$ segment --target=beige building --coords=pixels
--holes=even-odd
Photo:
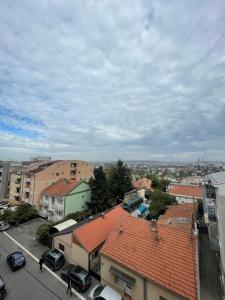
[[[178,209],[173,207],[168,210],[168,214],[157,223],[135,218],[128,214],[123,216],[112,230],[101,250],[101,282],[110,286],[121,294],[125,299],[140,300],[200,300],[199,290],[198,249],[198,243],[197,232],[192,230],[192,226],[193,218],[189,216],[194,215],[195,210],[194,206],[190,207],[181,204]]]
[[[101,269],[100,260],[100,250],[106,239],[110,233],[114,225],[118,218],[128,213],[119,205],[103,213],[99,213],[96,215],[78,223],[70,229],[68,229],[55,235],[53,239],[53,247],[61,250],[61,252],[63,248],[64,255],[67,261],[67,262],[79,265],[96,276],[100,276]]]
[[[70,180],[74,180],[81,181],[79,180],[88,181],[93,173],[93,165],[87,162],[76,160],[60,160],[58,161],[43,161],[34,163],[28,166],[22,170],[22,176],[17,173],[12,173],[11,180],[10,188],[11,200],[20,200],[26,203],[33,205],[37,208],[39,208],[41,192],[53,183],[57,181],[62,178],[66,178]]]
[[[22,169],[15,169],[10,172],[10,182],[9,195],[9,199],[12,204],[19,204],[19,202],[21,198],[21,187],[22,173]]]

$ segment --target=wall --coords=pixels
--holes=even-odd
[[[35,187],[33,201],[34,205],[38,208],[40,199],[40,194],[45,188],[61,178],[65,178],[69,179],[80,180],[80,177],[86,178],[88,181],[91,176],[92,176],[93,172],[93,165],[86,162],[74,160],[69,160],[65,161],[59,161],[54,163],[44,170],[39,172],[35,174]],[[76,171],[76,175],[72,175],[71,173],[74,169],[71,166],[72,162],[77,164]]]
[[[8,184],[9,168],[9,162],[1,161],[0,162],[0,199],[2,199],[6,198],[7,194]]]
[[[10,184],[9,197],[10,201],[18,201],[21,197],[21,181],[20,183],[16,183],[17,181],[22,179],[22,175],[16,172],[17,173],[11,173],[10,176]],[[17,192],[17,190],[19,187],[19,192]]]
[[[87,208],[86,206],[86,202],[91,200],[91,191],[90,187],[87,183],[83,182],[78,186],[66,196],[65,197],[65,209],[64,216],[66,216],[70,213],[78,212],[79,211],[83,211]]]
[[[53,242],[53,247],[59,249],[59,244],[63,244],[64,246],[64,256],[67,262],[69,263],[73,263],[72,257],[71,252],[72,254],[72,233],[71,233],[63,235],[54,237]]]
[[[89,269],[89,256],[87,252],[81,247],[78,245],[74,243],[72,243],[72,253],[71,251],[72,256],[71,257],[74,264],[77,264],[84,268],[84,269],[88,271]]]
[[[133,300],[145,300],[144,297],[144,278],[116,263],[107,257],[103,255],[101,255],[101,280],[103,284],[107,284],[116,290],[122,295],[123,295],[124,287],[123,287],[116,282],[115,281],[115,275],[110,272],[109,270],[111,266],[113,266],[130,276],[134,278],[136,280],[131,291],[131,296]],[[147,296],[146,300],[159,300],[161,296],[167,299],[168,300],[183,300],[184,298],[183,297],[179,297],[173,294],[166,289],[163,288],[147,280]]]

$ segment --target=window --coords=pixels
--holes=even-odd
[[[56,176],[59,176],[59,173],[56,173]]]
[[[91,260],[93,260],[98,257],[98,250],[94,252],[91,254]]]
[[[132,285],[127,281],[126,281],[120,277],[116,275],[115,274],[115,278],[116,284],[117,282],[120,286],[129,288],[130,290],[132,287]]]
[[[59,244],[59,250],[63,251],[64,253],[64,245],[60,243]]]
[[[55,197],[52,197],[52,204],[56,203],[55,202]]]

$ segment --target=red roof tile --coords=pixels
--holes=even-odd
[[[76,187],[81,183],[80,181],[76,181],[72,180],[70,181],[66,179],[61,179],[49,186],[41,192],[43,193],[41,194],[46,194],[51,196],[58,197],[64,196],[65,194],[72,190]]]
[[[111,231],[115,223],[118,219],[120,217],[123,215],[127,215],[128,213],[119,205],[107,212],[102,216],[100,216],[86,224],[78,228],[73,231],[73,237],[75,242],[80,244],[84,249],[90,253],[91,252],[96,248],[103,243]]]
[[[187,196],[197,198],[202,198],[202,191],[203,193],[202,187],[197,186],[185,185],[175,185],[171,184],[169,188],[169,193],[172,195],[183,196]]]
[[[196,291],[197,291],[196,284],[196,245],[197,245],[195,236],[191,234],[191,230],[186,231],[171,227],[157,224],[157,232],[158,240],[155,239],[155,231],[152,230],[150,222],[145,220],[135,218],[130,215],[123,215],[114,227],[111,233],[107,239],[101,251],[101,253],[127,268],[170,290],[174,293],[191,300],[197,300]]]
[[[132,184],[135,189],[139,189],[144,188],[147,190],[151,189],[152,181],[150,179],[144,178],[140,178],[140,179],[132,181]]]

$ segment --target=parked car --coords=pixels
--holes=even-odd
[[[5,221],[0,221],[0,231],[3,231],[9,229],[10,227],[9,223]]]
[[[62,267],[63,267],[65,263],[65,259],[64,256],[58,249],[54,248],[55,249],[47,250],[42,254],[44,261],[44,262],[50,269],[54,271],[58,270]]]
[[[91,291],[89,295],[89,298],[92,300],[122,300],[122,296],[114,290],[108,286],[96,285]]]
[[[14,271],[24,266],[25,266],[26,262],[25,258],[22,252],[21,251],[17,251],[7,256],[7,261],[12,270],[13,271]]]
[[[6,285],[3,280],[1,276],[0,277],[0,300],[1,300],[6,296],[7,290],[6,289]]]
[[[65,266],[61,273],[61,277],[64,281],[68,282],[68,278],[69,280],[70,278],[72,287],[76,289],[77,291],[82,292],[86,291],[90,286],[92,281],[91,277],[87,271],[81,267],[77,265],[70,264],[66,266]]]

